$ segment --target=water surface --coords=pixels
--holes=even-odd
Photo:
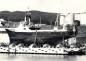
[[[66,55],[44,55],[30,54],[15,54],[17,55],[13,54],[0,54],[0,61],[86,61],[86,55],[70,55],[72,56]]]

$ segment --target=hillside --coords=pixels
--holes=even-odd
[[[46,24],[52,24],[50,23],[54,24],[54,22],[56,19],[56,13],[50,13],[37,11],[30,11],[31,13],[31,21],[34,23],[40,23],[40,16],[41,18],[41,23]],[[0,18],[2,18],[6,20],[7,21],[11,21],[16,22],[23,21],[25,16],[25,13],[27,12],[23,11],[17,11],[13,12],[7,11],[1,11],[0,14]]]

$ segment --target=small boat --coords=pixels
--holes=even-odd
[[[68,53],[68,55],[82,55],[86,53],[80,48],[72,47],[71,47],[66,50]]]

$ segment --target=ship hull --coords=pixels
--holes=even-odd
[[[10,48],[6,47],[2,48],[4,47],[0,47],[0,53],[4,53],[13,54],[41,54],[54,55],[67,55],[68,54],[65,50],[67,49],[63,48],[30,48],[22,47],[24,48],[20,47],[15,48],[17,47],[8,47]]]
[[[74,36],[73,31],[72,33],[66,32],[68,31],[62,32],[18,32],[12,31],[8,29],[6,29],[7,32],[10,38],[10,42],[12,43],[16,41],[19,43],[28,43],[28,44],[36,42],[34,43],[45,44],[55,45],[63,41],[63,38],[65,40]]]

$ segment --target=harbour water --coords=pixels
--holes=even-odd
[[[0,61],[86,61],[86,55],[43,55],[29,54],[15,54],[17,55],[13,54],[0,54]]]

